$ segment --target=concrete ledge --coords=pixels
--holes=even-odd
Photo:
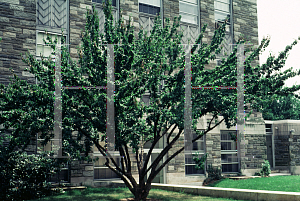
[[[189,193],[194,194],[206,196],[216,197],[229,198],[241,200],[245,200],[266,201],[281,201],[285,200],[292,201],[300,201],[300,193],[292,192],[272,191],[256,190],[225,188],[208,187],[196,186],[176,185],[160,184],[152,184],[152,188],[155,189],[159,189],[172,191]]]
[[[67,190],[83,190],[87,188],[86,186],[74,186],[70,187],[62,187],[62,189],[66,191]],[[56,187],[52,188],[51,189],[51,190],[55,190],[56,188],[60,188],[58,187],[54,188]]]

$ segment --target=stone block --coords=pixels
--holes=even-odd
[[[23,29],[23,34],[35,35],[36,33],[36,31],[34,30],[27,29]]]
[[[7,22],[8,23],[9,22],[9,18],[5,17],[0,17],[0,22]]]
[[[300,175],[300,166],[290,166],[290,171],[292,175]]]
[[[86,177],[93,177],[94,176],[94,172],[92,171],[83,171],[83,176]]]
[[[24,6],[17,5],[15,4],[10,4],[9,7],[10,9],[20,11],[24,11]]]
[[[16,33],[8,32],[3,32],[3,36],[6,37],[11,37],[16,38]]]
[[[12,4],[16,5],[21,3],[20,2],[19,0],[0,0],[0,2],[5,3]]]
[[[94,169],[94,167],[92,166],[85,166],[85,170],[88,171],[93,171]]]

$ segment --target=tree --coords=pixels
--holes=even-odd
[[[0,200],[26,200],[35,198],[39,198],[43,196],[52,194],[51,186],[48,180],[52,176],[59,171],[61,164],[66,161],[62,159],[57,160],[47,157],[54,154],[50,152],[43,152],[40,154],[27,155],[25,151],[31,141],[32,137],[39,132],[45,132],[51,130],[47,123],[38,118],[46,118],[47,112],[43,111],[44,107],[53,99],[47,96],[43,91],[35,88],[39,86],[29,86],[26,81],[22,81],[14,74],[13,82],[8,87],[4,88],[4,85],[0,85],[0,171]],[[10,127],[12,129],[9,135]]]
[[[96,146],[106,160],[105,164],[122,179],[137,200],[146,200],[151,188],[151,183],[157,174],[176,156],[183,151],[183,146],[172,154],[168,153],[180,139],[184,129],[185,75],[184,77],[185,57],[184,48],[179,45],[183,34],[178,32],[180,18],[175,17],[172,28],[167,18],[165,27],[161,28],[160,17],[156,18],[154,26],[149,37],[141,30],[138,34],[138,39],[135,38],[133,28],[130,23],[125,27],[121,18],[114,27],[110,4],[106,4],[104,11],[106,17],[104,34],[99,34],[99,22],[95,8],[87,12],[87,20],[84,33],[82,35],[82,46],[79,51],[79,66],[71,60],[66,48],[62,47],[62,86],[106,86],[107,47],[103,44],[123,44],[114,46],[115,84],[115,149],[120,155],[120,165],[111,154],[106,151],[106,146],[101,143],[106,138],[106,101],[107,95],[105,90],[62,90],[63,134],[63,145],[64,151],[74,158],[79,157],[84,152],[86,157],[92,150],[92,145]],[[251,66],[251,63],[269,43],[269,39],[264,39],[258,49],[250,50],[244,62],[245,70],[245,101],[251,104],[252,108],[260,108],[260,101],[268,97],[272,94],[284,95],[299,90],[300,86],[289,87],[283,87],[283,81],[300,73],[294,72],[277,73],[284,64],[288,51],[298,42],[296,41],[276,58],[269,58],[264,65]],[[226,24],[223,24],[215,33],[210,44],[205,44],[202,40],[206,27],[202,28],[201,33],[196,41],[200,46],[193,46],[191,50],[192,72],[192,86],[236,86],[237,60],[236,56],[237,48],[235,47],[231,55],[223,59],[221,65],[211,70],[204,67],[212,61],[220,51],[219,47],[223,39]],[[211,130],[224,122],[229,127],[236,124],[236,90],[192,90],[192,97],[193,102],[192,111],[192,128],[198,133],[197,137],[191,141],[194,142]],[[49,114],[38,120],[50,127],[54,125],[53,121],[54,61],[45,58],[41,61],[36,61],[32,55],[28,55],[26,61],[30,67],[30,72],[34,74],[40,82],[34,90],[37,94],[41,93],[42,99],[36,100],[45,113]],[[213,117],[204,132],[196,131],[196,126],[198,119],[210,113]],[[164,136],[167,142],[162,151],[152,163],[149,160],[154,147]],[[138,173],[139,177],[138,181],[133,177],[132,166],[133,159],[137,162]],[[141,99],[147,90],[150,94],[150,104],[146,105]],[[149,151],[143,159],[142,155],[144,143],[151,143]],[[44,135],[45,142],[52,137],[46,131]],[[169,155],[166,161],[160,163],[165,155]],[[77,136],[72,135],[73,131],[78,131]],[[131,158],[131,148],[135,158]],[[238,41],[239,45],[246,41]],[[164,85],[160,86],[163,79]],[[53,44],[48,37],[49,43]],[[146,178],[148,171],[150,175]]]
[[[274,95],[271,100],[266,100],[263,105],[262,110],[263,118],[266,120],[277,120],[292,119],[296,120],[300,119],[300,100],[293,95],[294,94],[290,94],[286,96],[282,96]]]

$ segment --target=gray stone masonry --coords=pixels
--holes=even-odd
[[[300,135],[293,135],[291,139],[290,137],[290,147],[289,145],[290,153],[290,158],[291,160],[290,165],[293,166],[300,166]]]
[[[36,34],[35,30],[36,26],[35,10],[36,6],[35,1],[30,1],[20,0],[10,1],[0,0],[0,37],[3,39],[0,43],[0,83],[7,85],[10,83],[10,78],[12,75],[9,68],[13,69],[15,74],[22,77],[22,71],[28,66],[21,60],[21,54],[24,55],[29,51],[30,53],[35,54],[36,45],[35,44],[35,40]],[[27,80],[31,83],[35,83],[34,79],[27,77]]]
[[[248,143],[246,151],[245,156],[247,160],[244,161],[245,167],[247,169],[252,169],[261,168],[261,163],[263,163],[266,158],[266,136],[263,134],[256,134],[252,135],[245,135],[245,140],[249,142]]]
[[[216,168],[221,168],[221,137],[220,133],[207,133],[206,136],[206,151],[208,154],[207,161],[207,165],[211,165]]]

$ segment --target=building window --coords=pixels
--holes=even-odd
[[[198,5],[197,0],[182,0],[184,1],[179,1],[179,13],[181,16],[181,21],[184,22],[194,24],[198,24]]]
[[[43,40],[47,37],[45,30],[49,33],[53,41],[56,37],[58,40],[58,44],[62,43],[61,42],[62,31],[65,38],[65,43],[68,44],[69,39],[68,34],[69,36],[69,0],[37,0],[36,9],[36,27],[37,31],[36,36],[36,55],[39,60],[41,54],[47,57],[51,55],[52,50],[50,46],[45,44]]]
[[[230,19],[230,0],[216,0],[214,1],[215,15],[215,21],[218,22],[223,22],[229,17]],[[229,20],[228,22],[230,22]]]
[[[139,25],[140,29],[142,29],[146,32],[148,37],[150,36],[150,32],[154,26],[155,19],[155,15],[157,15],[160,13],[161,5],[161,1],[159,0],[139,0]]]
[[[157,15],[159,14],[161,5],[160,4],[160,0],[139,0],[139,12],[153,15]]]
[[[215,15],[215,28],[218,29],[222,23],[224,23],[227,18],[228,18],[227,24],[225,32],[225,36],[223,41],[221,45],[221,47],[223,47],[221,51],[217,56],[217,64],[221,66],[221,60],[223,57],[227,57],[232,52],[233,36],[233,27],[231,21],[232,21],[232,17],[231,0],[216,0],[214,1]]]
[[[101,0],[92,0],[92,2],[97,3],[102,3],[105,1]],[[112,6],[116,7],[117,3],[117,0],[112,0]]]
[[[42,133],[38,133],[37,136],[37,147],[36,145],[37,151],[36,149],[36,154],[40,154],[47,151],[49,152],[53,151],[55,155],[57,153],[59,147],[58,142],[59,141],[51,139],[46,145],[44,145],[41,143],[45,140],[39,137],[41,134]],[[55,174],[48,179],[48,182],[57,183],[59,182],[70,183],[70,166],[68,162],[67,163],[63,163],[61,168],[59,172]],[[65,157],[66,153],[65,155],[63,151],[63,154]]]
[[[199,24],[200,26],[199,17],[199,13],[198,0],[181,0],[183,1],[179,1],[179,13],[181,16],[181,22],[180,26],[182,31],[183,31],[183,35],[181,43],[184,44],[192,44],[195,42],[199,35]]]
[[[94,163],[94,178],[95,180],[104,179],[115,179],[119,178],[119,176],[106,166],[104,165],[106,161],[107,160],[103,157],[99,157],[99,159],[95,162]],[[115,159],[118,165],[120,164],[120,159],[116,157]]]
[[[147,5],[148,4],[139,3],[139,12],[141,12],[154,15],[159,14],[160,10],[160,8],[155,6]]]
[[[66,183],[70,183],[70,168],[69,163],[66,163],[62,164],[62,167],[59,172],[49,178],[48,182],[57,183],[61,182]]]
[[[49,57],[51,54],[53,50],[52,49],[50,46],[45,44],[44,39],[47,43],[49,42],[47,39],[47,35],[45,31],[37,31],[36,46],[36,56],[38,57],[42,56],[41,55],[45,57]],[[48,33],[53,41],[57,40],[57,44],[61,44],[62,34],[50,33]],[[66,37],[64,34],[64,36],[66,42]],[[52,55],[52,58],[54,58],[54,55]]]
[[[193,143],[192,150],[190,150],[190,152],[185,153],[185,174],[187,175],[191,175],[204,174],[205,170],[196,170],[195,166],[196,166],[195,162],[193,160],[193,154],[199,153],[200,158],[201,157],[204,156],[205,150],[205,143],[204,136],[203,136],[195,142]],[[193,138],[191,139],[195,139],[197,137],[196,133],[193,133]]]
[[[234,141],[232,138],[237,136],[237,134],[236,130],[232,131],[226,130],[227,131],[223,131],[225,130],[221,131],[221,158],[222,172],[238,172],[239,170],[239,165],[237,147],[237,140]]]
[[[98,13],[99,19],[99,29],[100,33],[104,34],[105,15],[104,13],[102,4],[103,0],[92,0],[92,2],[96,3],[96,7],[95,7]],[[113,21],[113,25],[115,25],[115,23],[119,18],[119,1],[117,0],[113,0],[112,3],[113,8],[112,6]]]

